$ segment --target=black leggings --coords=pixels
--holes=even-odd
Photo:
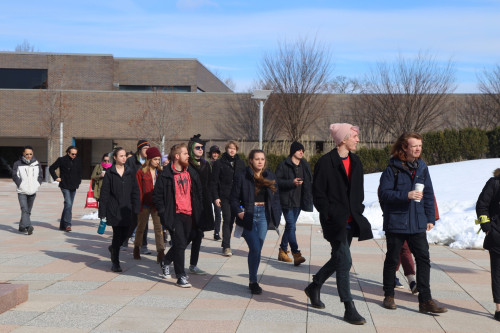
[[[492,284],[492,290],[494,303],[499,304],[500,304],[500,254],[496,253],[492,251],[489,251],[490,255],[491,276]]]
[[[127,238],[128,238],[129,226],[113,226],[112,229],[113,229],[113,233],[112,244],[111,243],[112,248],[116,250],[116,251],[120,251],[120,247]]]

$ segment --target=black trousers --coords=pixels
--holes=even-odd
[[[120,247],[123,243],[128,237],[129,226],[113,226],[112,228],[113,230],[112,243],[111,245],[113,249],[119,253],[120,249]]]
[[[415,258],[417,268],[416,273],[417,288],[419,292],[418,296],[419,302],[424,302],[432,299],[430,287],[430,263],[429,246],[426,237],[426,232],[411,234],[386,233],[387,249],[386,257],[384,262],[383,275],[383,284],[384,296],[394,296],[395,280],[395,273],[399,260],[400,252],[404,242],[407,241],[409,248]]]
[[[222,212],[221,207],[217,206],[218,205],[213,204],[214,210],[214,235],[220,233],[221,224],[222,220],[222,215],[221,217]]]
[[[350,246],[352,239],[352,233],[350,229],[348,229],[346,239],[342,241],[334,241],[330,242],[332,248],[330,260],[324,264],[322,268],[313,276],[313,282],[321,286],[329,278],[336,272],[336,281],[338,293],[341,300],[341,302],[348,302],[352,301],[352,296],[350,290],[350,274],[349,274],[352,264],[352,260],[350,252]]]
[[[491,278],[492,282],[492,290],[494,303],[499,304],[500,304],[500,254],[496,253],[492,251],[489,251],[490,255]]]
[[[185,269],[185,251],[190,242],[195,239],[198,233],[198,229],[193,225],[193,221],[191,216],[183,214],[177,214],[174,223],[174,230],[172,236],[172,245],[171,247],[165,256],[164,260],[164,264],[169,265],[173,260],[174,264],[174,270],[177,278],[182,276],[186,276]],[[198,248],[198,256],[199,254],[199,246]],[[196,256],[196,262],[198,259]]]
[[[231,213],[229,198],[221,199],[222,217],[223,220],[222,225],[222,248],[226,249],[231,247],[230,244],[231,236],[236,216]]]
[[[191,251],[190,258],[190,265],[194,266],[198,266],[197,265],[199,259],[199,255],[201,247],[202,240],[204,236],[204,235],[203,231],[202,231],[196,227],[194,227],[192,233]]]

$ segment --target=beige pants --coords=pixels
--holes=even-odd
[[[153,212],[151,208],[142,208],[141,212],[138,215],[138,223],[136,231],[134,245],[140,247],[142,246],[142,241],[145,228],[149,220],[149,216],[151,215],[153,222],[155,236],[156,248],[157,252],[163,252],[165,249],[163,234],[163,230],[158,213],[155,209]]]

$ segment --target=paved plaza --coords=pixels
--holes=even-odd
[[[382,240],[358,242],[354,240],[351,248],[353,260],[351,275],[351,287],[357,309],[368,320],[365,326],[349,325],[342,320],[344,309],[339,300],[334,276],[322,287],[322,299],[326,306],[322,311],[309,306],[303,290],[311,280],[312,275],[329,259],[330,245],[323,239],[320,226],[301,225],[296,229],[300,248],[307,261],[299,267],[277,261],[279,243],[277,234],[269,231],[265,243],[258,277],[264,294],[252,296],[248,290],[247,247],[242,239],[232,239],[233,257],[222,257],[220,243],[211,239],[212,233],[206,232],[198,266],[210,273],[205,276],[189,275],[193,287],[188,290],[175,286],[175,279],[160,279],[155,250],[152,255],[142,255],[142,260],[132,260],[132,247],[120,254],[123,273],[119,274],[110,271],[111,265],[107,248],[111,240],[111,228],[102,236],[96,233],[98,220],[81,220],[82,215],[90,211],[83,209],[88,183],[84,182],[77,193],[73,210],[73,232],[67,233],[58,230],[63,201],[60,190],[53,184],[44,183],[37,195],[32,214],[34,233],[30,236],[17,232],[20,213],[14,182],[3,178],[0,182],[0,282],[29,284],[29,300],[0,315],[0,332],[278,332],[495,332],[500,330],[500,322],[493,320],[494,306],[491,295],[489,257],[487,251],[471,250],[457,250],[444,246],[431,246],[431,286],[434,298],[450,310],[442,315],[419,314],[417,297],[407,289],[396,289],[397,311],[382,308],[382,270],[386,243]],[[149,249],[154,250],[154,236],[150,222]],[[403,274],[398,273],[400,280],[404,280]]]

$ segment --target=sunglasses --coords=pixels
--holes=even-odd
[[[204,150],[205,147],[203,146],[195,146],[194,149],[197,150]]]
[[[68,155],[75,156],[78,154],[76,153],[71,153]]]
[[[33,153],[24,153],[24,155],[33,155]]]

